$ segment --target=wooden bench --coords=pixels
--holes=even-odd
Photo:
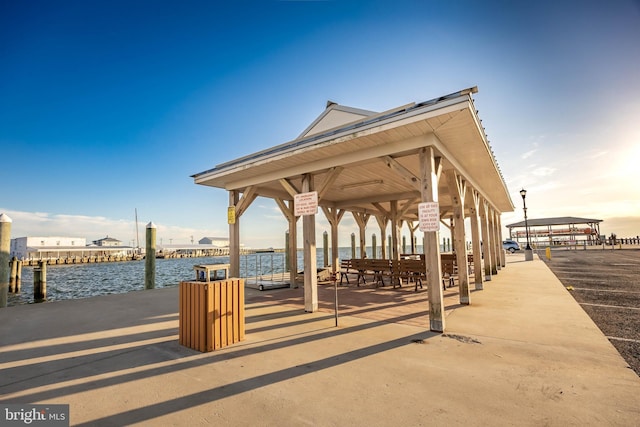
[[[415,283],[414,291],[418,291],[418,285],[421,289],[423,288],[422,281],[426,279],[426,272],[425,261],[420,259],[402,259],[398,261],[393,261],[392,267],[394,282],[393,286],[401,287],[405,280],[407,284],[412,282]]]
[[[343,278],[345,278],[348,286],[349,282],[349,278],[348,275],[350,272],[349,270],[353,268],[351,259],[344,259],[346,260],[341,260],[340,269],[340,285],[342,285]]]
[[[360,286],[360,280],[364,284],[366,284],[366,278],[369,277],[375,282],[384,286],[384,277],[392,277],[391,261],[384,259],[368,259],[351,259],[351,268],[357,272],[357,286]]]
[[[455,254],[441,254],[441,265],[442,273],[443,291],[446,287],[447,281],[450,288],[455,285],[455,281],[454,276],[457,275],[457,264]]]

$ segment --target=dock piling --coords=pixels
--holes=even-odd
[[[46,261],[40,261],[39,266],[33,269],[34,291],[34,302],[42,302],[46,300],[46,277],[47,265]]]
[[[2,213],[0,216],[0,308],[7,307],[8,300],[9,280],[10,269],[9,266],[9,262],[11,226],[12,221],[6,214]]]
[[[155,289],[155,270],[156,248],[156,225],[150,221],[146,228],[146,241],[145,264],[145,289]]]
[[[16,291],[16,287],[17,265],[17,259],[15,256],[11,258],[10,265],[9,287],[8,292],[11,293],[15,293]]]

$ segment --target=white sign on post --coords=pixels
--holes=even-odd
[[[296,194],[294,197],[294,212],[295,216],[313,215],[317,214],[318,206],[318,194],[316,190],[312,192]]]
[[[439,202],[423,202],[418,205],[419,230],[423,232],[430,232],[439,231],[440,224],[439,213]]]

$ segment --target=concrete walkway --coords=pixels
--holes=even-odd
[[[407,318],[407,310],[426,309],[420,302],[406,303],[409,293],[397,290],[399,312],[387,307],[388,315],[380,316],[367,299],[366,310],[349,301],[336,329],[333,314],[326,306],[314,314],[304,313],[293,290],[261,292],[247,289],[247,338],[243,342],[213,353],[199,353],[177,344],[178,288],[163,289],[45,304],[11,307],[0,310],[0,401],[4,403],[69,403],[72,425],[123,425],[336,426],[528,425],[567,426],[640,425],[640,380],[542,261],[525,262],[523,254],[507,255],[508,264],[481,290],[472,293],[470,306],[458,306],[456,292],[447,292],[446,334],[441,335],[428,332],[425,313],[417,313],[413,322],[396,322]],[[349,289],[340,289],[340,298],[346,300]],[[318,295],[333,295],[326,290]]]

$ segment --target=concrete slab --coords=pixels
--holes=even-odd
[[[440,335],[428,332],[423,312],[411,318],[418,321],[398,323],[389,320],[424,306],[419,301],[408,303],[409,293],[396,295],[396,307],[387,307],[389,316],[376,316],[370,294],[365,307],[356,307],[342,315],[337,329],[330,308],[305,314],[297,299],[283,291],[261,292],[247,289],[247,338],[243,342],[213,353],[199,353],[177,344],[178,307],[176,287],[80,300],[11,307],[0,310],[0,401],[7,403],[70,403],[71,425],[312,425],[344,426],[429,425],[637,425],[640,418],[640,380],[546,266],[536,258],[526,263],[522,254],[507,255],[508,265],[479,291],[472,292],[470,306],[457,305],[455,291],[447,297],[447,333]]]

